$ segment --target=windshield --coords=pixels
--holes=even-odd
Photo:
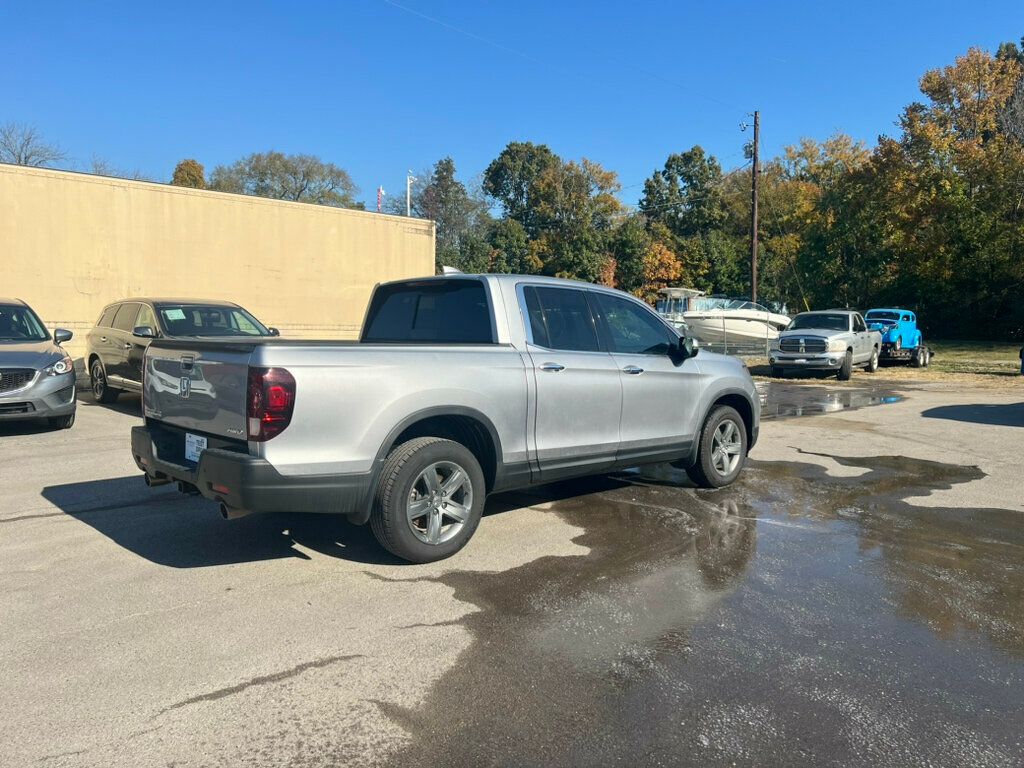
[[[269,330],[245,310],[238,307],[216,305],[180,304],[161,304],[156,306],[162,328],[169,336],[176,337],[211,336],[267,336],[271,335]]]
[[[786,330],[817,329],[844,331],[849,330],[849,316],[845,314],[815,313],[805,313],[795,317]]]
[[[0,309],[0,342],[39,342],[48,340],[50,337],[44,326],[32,310],[23,305],[13,305],[1,304]]]
[[[865,318],[867,322],[874,321],[897,321],[901,318],[898,312],[888,311],[874,311],[868,313]]]

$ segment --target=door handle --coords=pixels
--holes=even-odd
[[[124,342],[123,347],[125,350],[129,350],[131,349],[133,345],[130,343],[125,343]]]
[[[554,372],[561,372],[566,367],[557,363],[548,362],[541,365],[541,370],[545,371]]]
[[[634,375],[638,375],[643,373],[645,370],[637,366],[630,365],[623,368],[623,372]]]

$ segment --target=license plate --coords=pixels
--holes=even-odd
[[[187,461],[198,463],[201,453],[207,448],[208,442],[207,437],[186,433],[185,438],[185,457]]]
[[[796,363],[806,363],[808,359],[804,358],[800,358],[793,361]]]

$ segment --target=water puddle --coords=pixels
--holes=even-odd
[[[688,489],[684,474],[666,467],[548,486],[527,494],[500,497],[505,508],[544,502],[583,533],[576,541],[590,549],[586,556],[543,558],[503,573],[456,572],[442,577],[460,599],[480,607],[463,621],[475,640],[417,708],[384,707],[385,712],[412,734],[411,746],[394,757],[394,765],[684,765],[877,762],[991,765],[1012,764],[1020,755],[1019,724],[1024,716],[1024,527],[1019,514],[1002,510],[917,508],[905,499],[981,478],[980,470],[898,457],[835,460],[868,470],[858,478],[834,478],[818,465],[753,463],[737,485],[715,492]]]
[[[899,402],[904,396],[883,387],[834,387],[772,382],[758,382],[757,387],[762,399],[762,419],[794,417],[831,413]]]

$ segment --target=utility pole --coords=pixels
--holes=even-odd
[[[757,303],[758,297],[758,209],[760,168],[759,163],[759,111],[754,111],[753,136],[752,171],[752,186],[751,199],[752,203],[751,220],[751,299],[752,303]]]
[[[417,179],[412,174],[410,169],[407,176],[407,192],[406,196],[407,208],[407,217],[411,217],[411,184]]]

